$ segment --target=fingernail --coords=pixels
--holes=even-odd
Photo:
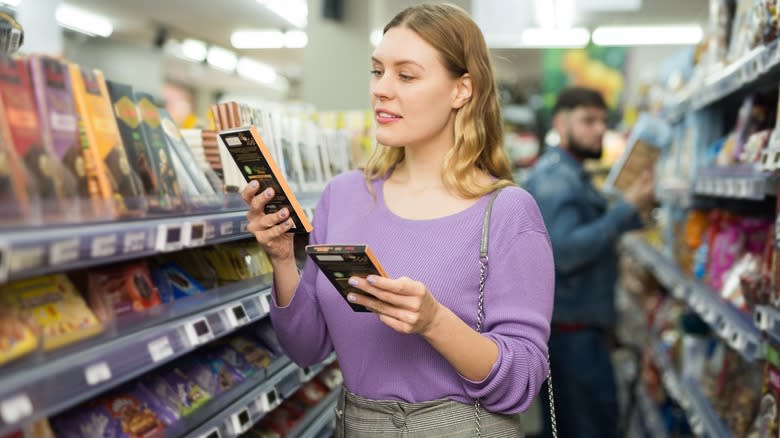
[[[286,218],[288,215],[288,211],[285,207],[285,209],[283,209],[279,212],[279,216],[282,218]]]
[[[253,181],[250,182],[249,185],[250,188],[254,189],[258,188],[259,184],[258,182],[253,180]]]
[[[359,281],[355,278],[351,278],[348,280],[348,284],[350,284],[352,286],[357,286],[359,285]]]
[[[373,275],[369,275],[366,279],[368,283],[374,285],[377,281],[377,277]]]
[[[348,294],[347,298],[349,302],[354,302],[356,301],[356,297],[355,294]]]
[[[264,192],[265,197],[270,198],[273,196],[273,191],[270,187],[268,190],[267,188]]]

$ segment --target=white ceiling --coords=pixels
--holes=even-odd
[[[290,27],[288,23],[254,0],[62,0],[68,3],[108,17],[114,24],[114,34],[111,38],[151,47],[161,28],[166,31],[168,37],[179,39],[189,37],[230,48],[230,35],[234,30],[271,28],[285,29]],[[593,28],[599,25],[656,24],[706,24],[708,16],[708,0],[641,0],[641,9],[625,11],[601,11],[609,6],[627,6],[640,0],[573,0],[580,3],[574,18],[575,25]],[[304,49],[266,49],[262,50],[235,50],[241,55],[254,57],[274,66],[293,80],[300,72]],[[495,51],[497,68],[503,71],[502,77],[516,71],[538,70],[539,56],[537,51],[526,49],[503,49]],[[391,18],[393,14],[407,6],[423,2],[412,0],[343,0],[345,10],[354,1],[374,1],[373,27],[379,27]],[[478,2],[500,5],[507,1],[528,3],[519,9],[521,16],[513,17],[518,26],[534,24],[532,0],[472,0]],[[309,14],[321,14],[321,0],[309,0]],[[450,1],[471,10],[471,0]]]

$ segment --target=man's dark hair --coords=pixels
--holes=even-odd
[[[558,96],[551,115],[555,116],[559,112],[572,110],[578,107],[593,107],[606,110],[607,105],[602,95],[596,90],[584,87],[571,87],[563,90]]]

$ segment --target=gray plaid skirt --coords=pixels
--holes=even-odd
[[[343,389],[336,408],[336,420],[337,424],[335,438],[369,438],[411,437],[434,438],[438,437],[457,438],[476,438],[475,406],[448,400],[440,400],[418,403],[368,400]],[[502,415],[488,412],[483,407],[480,411],[481,437],[486,438],[524,438],[520,415]]]

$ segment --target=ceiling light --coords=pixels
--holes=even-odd
[[[207,61],[209,65],[217,69],[229,72],[233,72],[236,68],[238,60],[237,55],[233,52],[218,46],[213,46],[208,49]]]
[[[257,0],[257,2],[264,6],[278,16],[296,27],[301,28],[306,28],[308,12],[308,8],[306,0]]]
[[[261,30],[257,31],[236,31],[231,34],[231,43],[234,48],[241,49],[263,49],[282,48],[284,43],[284,36],[281,31],[269,30]]]
[[[206,59],[208,52],[207,47],[205,43],[201,41],[192,39],[185,39],[181,44],[181,54],[187,59],[198,62],[202,62]]]
[[[278,75],[275,69],[269,65],[259,62],[249,58],[242,58],[238,61],[237,72],[243,78],[270,85],[275,83],[278,77]]]
[[[376,47],[379,45],[383,36],[383,30],[381,29],[376,29],[371,32],[370,37],[370,41],[373,46]]]
[[[21,0],[0,0],[0,4],[4,4],[8,5],[12,7],[17,7],[21,2]]]
[[[307,46],[308,42],[308,37],[305,31],[287,31],[284,35],[284,46],[288,48],[303,48]]]
[[[575,4],[574,0],[555,0],[555,26],[560,29],[568,29],[573,26],[575,19]]]
[[[56,19],[60,25],[69,29],[92,36],[109,37],[113,31],[113,24],[106,18],[66,4],[60,4],[57,8],[55,14]]]
[[[522,42],[521,47],[532,48],[553,48],[557,47],[566,48],[581,48],[588,44],[590,37],[588,30],[583,28],[559,29],[553,29],[531,28],[523,31],[521,39]]]
[[[534,0],[534,8],[537,24],[543,28],[550,28],[555,27],[555,7],[554,0]]]
[[[612,26],[605,26],[597,28],[593,33],[593,40],[594,44],[604,46],[626,46],[649,45],[689,45],[698,44],[703,39],[703,31],[700,25],[671,25],[669,26],[632,26],[628,27]]]

